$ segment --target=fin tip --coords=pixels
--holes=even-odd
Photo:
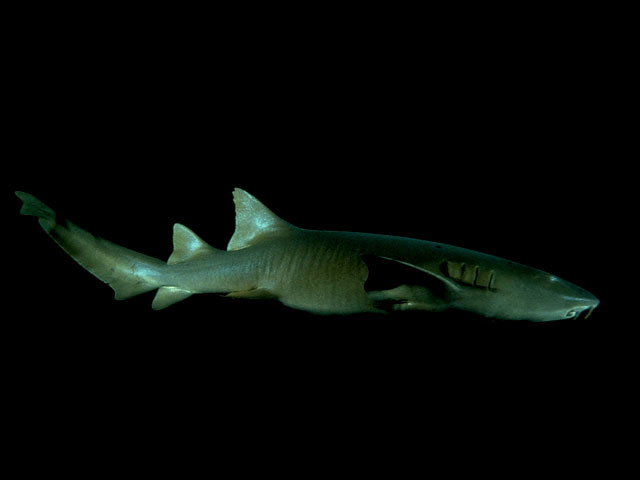
[[[254,196],[244,190],[236,187],[233,192],[235,207],[235,214],[236,227],[234,233],[227,246],[227,250],[239,250],[255,244],[261,239],[268,235],[295,227],[283,220],[274,213]]]

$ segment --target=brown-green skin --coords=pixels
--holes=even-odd
[[[226,250],[219,250],[209,245],[187,228],[179,224],[174,225],[174,251],[167,262],[135,252],[93,235],[64,219],[30,194],[15,192],[23,202],[21,214],[37,216],[43,229],[82,266],[113,288],[117,299],[124,299],[158,288],[152,307],[160,310],[195,293],[224,293],[235,298],[274,298],[291,307],[319,314],[343,314],[414,310],[437,311],[455,308],[499,319],[543,321],[576,318],[585,310],[590,314],[600,301],[582,288],[542,271],[497,257],[458,247],[427,241],[386,235],[308,230],[298,228],[282,220],[251,195],[240,189],[235,189],[236,229]]]

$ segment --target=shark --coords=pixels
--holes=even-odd
[[[31,194],[15,192],[22,202],[21,214],[37,217],[40,225],[55,242],[79,264],[114,290],[116,299],[121,300],[157,290],[151,306],[156,310],[164,309],[195,294],[216,293],[231,298],[256,299],[275,299],[289,307],[317,314],[336,315],[414,311],[435,312],[456,309],[495,319],[541,321],[587,318],[599,304],[599,299],[586,290],[544,271],[495,256],[460,247],[425,240],[378,234],[301,229],[282,219],[247,191],[237,188],[233,192],[235,207],[235,230],[225,250],[213,247],[184,225],[177,223],[173,226],[173,250],[167,261],[142,254],[93,235],[58,214]]]

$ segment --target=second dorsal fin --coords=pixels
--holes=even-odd
[[[167,263],[172,264],[180,263],[188,260],[192,260],[206,254],[211,254],[221,251],[209,245],[205,242],[192,231],[183,225],[176,223],[173,230],[173,241],[174,249]]]
[[[250,194],[242,189],[236,188],[233,193],[236,210],[236,226],[235,231],[227,246],[227,250],[239,250],[253,245],[268,236],[284,232],[296,228],[276,215],[258,200]]]

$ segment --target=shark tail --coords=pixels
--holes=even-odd
[[[95,276],[104,282],[110,285],[115,292],[115,298],[119,300],[126,299],[153,290],[162,286],[161,275],[167,263],[117,245],[105,239],[93,235],[65,219],[58,216],[55,211],[48,207],[34,196],[24,192],[15,192],[22,202],[21,214],[38,217],[40,225],[51,238],[78,263]]]

